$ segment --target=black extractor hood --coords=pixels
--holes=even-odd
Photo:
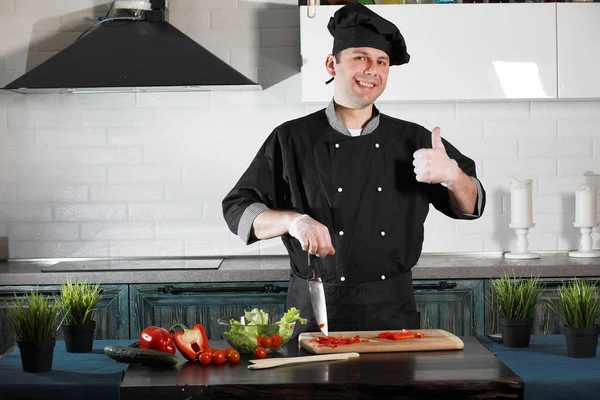
[[[186,91],[242,90],[261,90],[260,86],[252,81],[180,31],[165,20],[166,0],[128,1],[114,1],[107,16],[82,35],[76,42],[7,85],[3,88],[23,93],[43,93],[66,92],[81,93],[104,92]]]

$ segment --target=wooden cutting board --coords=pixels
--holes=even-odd
[[[444,350],[458,350],[463,349],[464,345],[462,340],[449,332],[439,329],[423,329],[414,331],[424,333],[424,338],[415,338],[400,340],[381,339],[376,336],[383,331],[362,331],[340,332],[329,332],[329,336],[342,336],[349,338],[359,334],[361,342],[347,345],[340,345],[334,348],[321,345],[317,342],[311,342],[311,340],[324,335],[320,332],[304,332],[299,335],[299,346],[309,352],[315,354],[324,354],[353,352],[364,353],[387,352],[427,351]],[[368,340],[368,342],[364,342],[361,340]]]

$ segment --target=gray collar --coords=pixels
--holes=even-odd
[[[332,99],[328,105],[325,110],[328,121],[331,127],[340,133],[345,134],[343,135],[351,136],[349,131],[345,125],[337,116],[335,112],[334,100]],[[367,123],[362,132],[361,135],[366,135],[371,133],[378,127],[380,118],[380,113],[378,109],[373,104],[373,113],[374,115],[371,120]]]

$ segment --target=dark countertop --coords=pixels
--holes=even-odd
[[[13,285],[62,284],[66,278],[75,277],[98,283],[173,283],[208,282],[265,281],[287,281],[289,277],[289,258],[285,256],[234,256],[229,257],[201,257],[127,260],[114,259],[34,260],[11,260],[0,264],[0,285]],[[600,276],[600,258],[576,258],[568,257],[567,253],[542,253],[540,259],[528,260],[507,260],[499,253],[485,253],[453,254],[423,254],[418,263],[413,269],[413,279],[477,279],[498,277],[505,273],[526,277],[534,276],[547,277]]]
[[[405,399],[409,398],[430,399],[486,398],[509,399],[523,399],[523,381],[473,337],[461,337],[465,345],[463,350],[420,352],[371,353],[346,361],[334,361],[285,366],[261,370],[247,370],[248,360],[254,357],[243,355],[239,363],[234,365],[204,366],[198,363],[181,363],[173,370],[158,370],[142,366],[130,366],[125,373],[121,386],[121,400],[143,398],[147,400],[163,398],[176,399],[200,398],[204,399],[235,398],[351,399],[358,398]],[[310,355],[303,350],[298,350],[296,340],[280,351],[283,356]],[[218,348],[228,347],[224,341],[215,341],[210,344]]]

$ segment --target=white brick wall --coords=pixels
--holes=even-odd
[[[170,0],[170,22],[265,88],[259,92],[100,94],[72,95],[56,94],[24,96],[0,91],[0,234],[9,236],[11,258],[59,257],[160,256],[250,254],[286,254],[278,238],[246,246],[228,230],[221,214],[221,200],[242,173],[267,135],[280,123],[320,109],[325,105],[300,103],[299,50],[299,27],[295,0]],[[512,250],[515,245],[514,232],[507,226],[510,219],[510,177],[527,177],[534,180],[534,227],[528,236],[531,250],[566,250],[578,247],[579,236],[572,224],[574,217],[574,190],[587,179],[595,181],[600,170],[600,101],[516,101],[512,102],[465,102],[378,104],[384,113],[432,128],[440,125],[443,136],[475,161],[488,195],[486,214],[477,221],[454,221],[432,210],[426,224],[425,252],[489,251]],[[104,0],[47,0],[0,0],[0,87],[72,42],[108,10]]]

